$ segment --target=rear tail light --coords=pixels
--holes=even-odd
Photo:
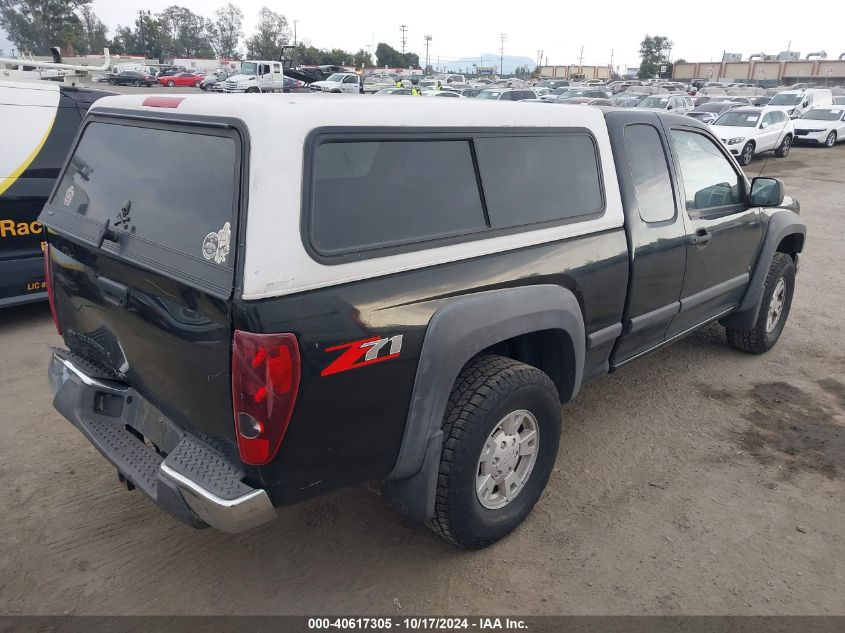
[[[297,395],[300,377],[300,357],[296,337],[292,334],[257,334],[236,330],[234,334],[232,365],[232,388],[236,435],[241,461],[251,465],[265,465],[274,458],[282,442],[289,424]]]
[[[50,309],[53,321],[57,331],[60,336],[63,335],[58,321],[55,306],[54,294],[51,277],[51,256],[49,243],[45,243],[44,256],[44,272],[47,292]]]

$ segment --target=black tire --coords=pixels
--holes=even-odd
[[[779,158],[782,158],[787,156],[791,148],[792,142],[792,135],[787,135],[783,140],[778,148],[774,150],[774,155]]]
[[[259,91],[260,90],[256,87],[251,87],[246,90],[246,93],[258,93]]]
[[[167,82],[167,86],[170,87],[175,87],[175,82],[172,80],[168,80]]]
[[[795,266],[791,256],[784,253],[776,253],[770,266],[764,285],[763,295],[760,308],[753,328],[749,330],[726,329],[729,344],[736,349],[747,353],[758,354],[764,353],[773,347],[777,342],[782,332],[788,317],[791,306],[795,285]],[[781,278],[785,283],[785,293],[783,306],[775,326],[771,331],[767,331],[767,321],[776,289]]]
[[[438,534],[455,545],[470,549],[479,549],[487,546],[506,535],[522,523],[539,499],[549,479],[557,454],[561,425],[560,403],[557,390],[548,375],[534,367],[501,356],[482,356],[468,363],[459,375],[451,392],[443,425],[444,441],[438,476],[435,511],[431,526]],[[476,492],[476,482],[481,454],[488,437],[507,414],[522,409],[528,411],[536,418],[538,429],[538,445],[535,461],[522,487],[506,505],[497,509],[488,509],[482,505]]]
[[[109,79],[108,81],[109,85],[110,85],[114,86],[117,83],[115,79]]]
[[[754,156],[755,145],[751,142],[747,142],[743,148],[738,158],[738,162],[743,166],[747,166],[751,163]]]
[[[141,86],[141,82],[137,80],[133,82],[133,86],[135,87],[139,87]]]
[[[832,148],[835,144],[837,140],[837,135],[836,131],[831,131],[826,138],[824,145],[827,148]]]

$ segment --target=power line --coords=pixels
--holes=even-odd
[[[403,24],[399,27],[401,34],[401,39],[402,55],[405,56],[406,38],[407,25]]]
[[[500,42],[500,75],[504,75],[503,68],[503,60],[505,47],[505,43],[507,39],[507,34],[503,33],[499,34]]]

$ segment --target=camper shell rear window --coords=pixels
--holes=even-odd
[[[100,247],[104,250],[141,264],[214,286],[223,294],[232,289],[241,176],[241,136],[233,130],[218,126],[187,125],[101,116],[89,119],[48,203],[48,225],[96,245],[107,222],[110,234]]]

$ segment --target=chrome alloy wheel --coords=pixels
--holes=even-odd
[[[784,278],[780,277],[776,285],[771,299],[769,305],[766,323],[766,332],[770,334],[777,326],[783,311],[786,300],[786,283]]]
[[[489,435],[483,446],[476,471],[476,490],[478,499],[482,506],[489,509],[498,509],[507,505],[521,492],[529,478],[536,462],[539,438],[539,425],[535,416],[529,411],[520,409],[508,414],[500,420]]]

